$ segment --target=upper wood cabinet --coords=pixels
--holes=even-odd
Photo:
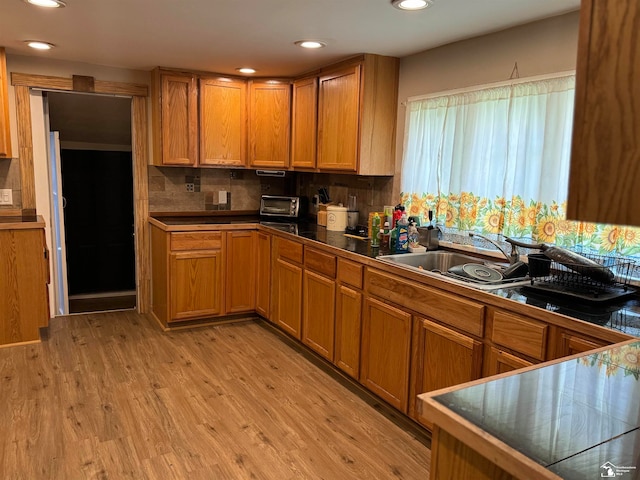
[[[395,168],[395,147],[399,62],[398,58],[366,54],[333,70],[328,70],[319,77],[319,86],[317,166],[319,170],[356,173],[364,175],[393,175]]]
[[[171,165],[182,166],[195,166],[198,158],[198,93],[196,76],[192,74],[175,72],[163,72],[157,69],[153,71],[152,84],[152,116],[154,145],[153,164],[161,166]]]
[[[577,63],[575,109],[567,218],[585,221],[640,226],[640,211],[636,206],[637,193],[640,189],[640,87],[640,47],[640,31],[637,27],[640,20],[640,3],[635,0],[583,0],[580,12],[580,30]]]
[[[8,80],[7,76],[5,51],[4,47],[0,47],[0,158],[11,158],[12,156],[10,123],[9,116],[8,93]]]
[[[244,80],[221,77],[215,78],[201,78],[199,91],[200,107],[200,150],[199,165],[206,165],[244,167],[247,163],[246,149],[247,135],[246,97],[247,85]]]
[[[291,165],[294,169],[315,169],[316,165],[316,149],[318,90],[318,79],[315,77],[297,80],[293,82],[292,130]]]
[[[249,85],[249,166],[269,168],[288,168],[289,164],[291,104],[291,86],[289,81],[265,80],[251,81]]]

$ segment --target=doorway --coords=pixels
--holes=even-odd
[[[47,92],[46,99],[50,131],[58,131],[59,149],[50,149],[50,170],[58,170],[57,174],[50,175],[54,209],[56,193],[60,204],[57,229],[61,230],[59,249],[64,251],[64,255],[59,255],[56,271],[57,299],[56,311],[62,314],[136,308],[133,177],[131,143],[131,99],[100,95],[54,92]],[[52,184],[57,177],[58,184]]]

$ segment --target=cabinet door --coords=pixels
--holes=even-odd
[[[362,315],[362,294],[355,290],[345,286],[339,286],[337,293],[336,316],[335,347],[335,363],[339,368],[352,377],[358,379],[359,375],[360,351]]]
[[[638,24],[640,17],[640,3],[636,0],[583,0],[580,12],[580,28],[576,74],[575,109],[567,213],[567,218],[591,222],[640,226],[640,211],[637,207],[637,193],[640,186],[640,171],[638,164],[640,157],[640,91],[640,73],[638,69],[640,62],[640,30]]]
[[[194,318],[218,315],[222,313],[223,286],[222,277],[222,251],[207,251],[172,253],[170,257],[170,264],[171,320],[176,321]]]
[[[529,361],[500,350],[491,346],[489,352],[485,360],[486,364],[484,370],[484,375],[485,377],[507,372],[533,365],[533,363]]]
[[[408,390],[411,334],[411,315],[403,311],[371,298],[366,298],[364,311],[361,353],[361,383],[390,404],[405,413],[407,412]]]
[[[311,348],[329,361],[333,361],[334,349],[335,309],[335,281],[311,271],[305,270],[303,288],[303,318],[302,341]]]
[[[250,165],[256,167],[279,168],[287,168],[289,164],[290,118],[291,89],[289,83],[250,82],[249,117],[249,149]]]
[[[431,429],[433,424],[419,415],[417,406],[419,402],[416,396],[423,393],[463,383],[480,378],[482,373],[482,343],[468,336],[462,334],[423,318],[415,318],[414,323],[411,387],[411,396],[410,413],[412,417]]]
[[[45,258],[45,248],[43,229],[21,229],[17,230],[0,230],[0,293],[0,345],[39,340],[39,328],[47,325],[49,320],[47,281],[47,266],[48,262]]]
[[[316,77],[294,81],[293,87],[292,128],[292,139],[291,166],[295,168],[312,169],[316,167],[316,146],[317,124],[317,100],[318,90],[317,83],[318,81]]]
[[[200,104],[200,165],[237,166],[246,166],[247,119],[246,110],[246,81],[227,78],[202,78],[200,82],[199,98]]]
[[[195,165],[197,161],[197,114],[198,110],[197,101],[197,86],[195,77],[191,75],[179,75],[161,74],[161,127],[162,149],[162,165]]]
[[[604,347],[608,343],[585,338],[571,332],[560,332],[557,358],[559,358],[575,354],[587,352],[594,349]]]
[[[278,258],[275,263],[276,273],[276,286],[275,284],[277,298],[275,318],[277,324],[297,339],[301,339],[301,316],[302,294],[302,268]]]
[[[318,154],[317,165],[319,169],[350,171],[356,171],[358,163],[359,128],[360,102],[360,65],[345,68],[332,74],[321,77],[319,83]]]
[[[0,158],[12,158],[11,143],[10,125],[9,116],[8,93],[8,81],[6,67],[6,59],[4,47],[0,47]]]
[[[249,312],[255,310],[255,283],[256,279],[255,258],[255,231],[231,231],[226,233],[226,244],[225,248],[226,254],[225,309],[226,313],[232,313]]]
[[[271,320],[270,307],[271,283],[271,235],[261,232],[257,232],[257,256],[255,268],[256,268],[256,309],[257,313],[266,318]]]

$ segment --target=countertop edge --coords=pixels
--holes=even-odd
[[[41,215],[37,215],[36,220],[28,219],[30,220],[23,220],[22,217],[11,217],[7,216],[2,219],[8,219],[10,218],[14,221],[4,221],[0,223],[0,230],[12,230],[35,229],[44,229],[46,224],[44,219]]]

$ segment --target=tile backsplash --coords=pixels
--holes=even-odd
[[[359,213],[359,224],[366,224],[370,212],[381,211],[385,205],[394,205],[398,204],[398,199],[392,199],[393,177],[386,177],[362,176],[342,174],[308,173],[298,173],[297,180],[299,196],[308,196],[310,200],[317,193],[319,188],[326,187],[333,204],[341,203],[346,207],[349,195],[355,195],[357,199],[357,205]]]
[[[171,167],[159,167],[149,166],[149,212],[168,212],[218,210],[259,210],[261,194],[284,194],[287,189],[287,181],[279,178],[263,177],[258,177],[253,170]]]

